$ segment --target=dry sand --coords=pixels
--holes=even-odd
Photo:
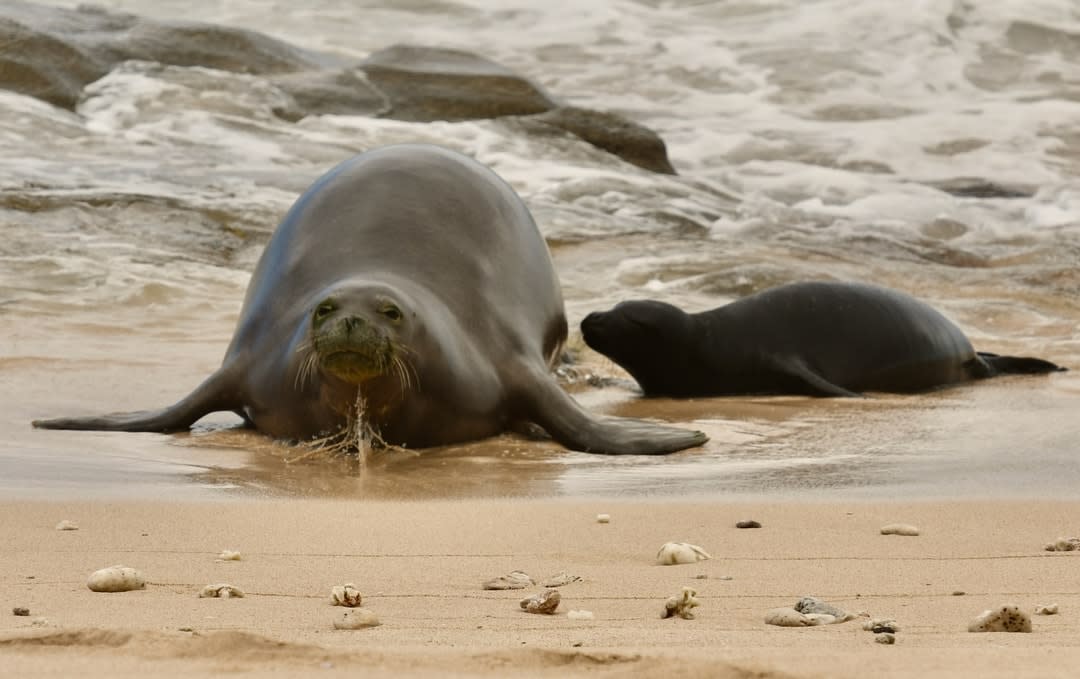
[[[436,501],[257,500],[218,502],[7,502],[0,504],[0,676],[199,676],[239,673],[245,676],[408,676],[955,677],[1074,677],[1080,664],[1080,553],[1045,553],[1043,543],[1080,532],[1080,502],[851,503],[526,500]],[[769,627],[762,622],[767,609],[792,605],[805,594],[854,610],[899,621],[896,646],[880,646],[859,622],[800,629]],[[518,609],[522,591],[481,591],[480,582],[517,568],[541,578],[565,570],[584,579],[564,587],[557,616],[530,615]],[[1037,604],[1059,603],[1059,616],[1033,616],[1033,634],[971,634],[966,624],[984,609],[1007,601],[1033,612]],[[331,622],[345,610],[329,604],[330,588],[355,582],[383,624],[370,630],[336,631]],[[92,570],[119,563],[141,569],[151,584],[140,592],[93,594],[84,583]],[[671,540],[698,543],[714,558],[692,565],[658,566],[653,561],[659,545]],[[660,619],[663,602],[685,586],[696,587],[702,602],[696,620]],[[228,582],[248,592],[244,599],[199,599],[204,584]],[[878,528],[893,521],[915,524],[923,533],[917,537],[881,536]],[[753,518],[764,524],[761,529],[736,530],[735,521]],[[567,610],[592,610],[594,620],[569,620]],[[216,560],[223,548],[241,551],[241,561]],[[78,531],[54,530],[62,518],[79,523]],[[29,607],[30,617],[13,616],[14,606]],[[610,524],[595,521],[600,512],[611,514]]]

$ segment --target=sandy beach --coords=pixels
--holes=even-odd
[[[1073,677],[1080,655],[1080,602],[1074,561],[1080,554],[1045,552],[1044,543],[1075,533],[1080,502],[889,503],[606,501],[516,499],[435,501],[256,500],[211,502],[5,502],[2,511],[0,659],[9,676],[209,676],[225,672],[256,676],[484,676],[959,677]],[[771,608],[791,605],[810,594],[847,610],[898,621],[895,646],[878,645],[861,621],[798,629],[767,626],[762,617]],[[517,601],[542,587],[516,591],[483,591],[480,582],[519,568],[538,580],[563,571],[583,578],[561,588],[562,602],[554,616],[524,613]],[[1032,615],[1032,634],[969,634],[965,627],[982,610],[1008,602],[1032,614],[1037,605],[1057,603],[1058,616]],[[355,583],[382,625],[355,631],[334,630],[332,621],[346,609],[330,605],[330,589],[347,582]],[[140,569],[149,582],[145,590],[111,594],[90,592],[85,580],[92,571],[115,563]],[[670,567],[655,564],[656,550],[667,541],[689,541],[712,553],[712,560]],[[660,619],[663,603],[686,585],[698,590],[697,619]],[[230,583],[247,592],[242,599],[198,598],[199,589],[210,583]],[[918,537],[881,536],[882,524],[908,522],[922,530]],[[569,620],[569,610],[591,610],[593,620]],[[240,551],[240,561],[218,560],[224,549]],[[744,518],[762,522],[760,529],[736,529]],[[55,530],[64,518],[78,523],[77,531]],[[28,607],[29,617],[12,616],[12,607]],[[611,514],[610,524],[597,523],[597,513]]]

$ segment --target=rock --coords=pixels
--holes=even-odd
[[[113,593],[144,589],[146,585],[146,581],[142,573],[136,569],[118,565],[97,570],[88,577],[87,584],[89,589],[96,592],[106,592]]]
[[[696,597],[697,591],[689,587],[683,587],[680,594],[669,598],[665,603],[665,607],[661,614],[661,618],[665,619],[676,616],[689,620],[695,619],[695,615],[692,610],[699,606],[700,602]]]
[[[920,533],[918,528],[909,524],[903,524],[895,523],[884,526],[880,529],[880,534],[885,535],[918,536]]]
[[[968,625],[968,632],[1032,632],[1032,626],[1030,617],[1014,604],[1006,604],[993,609],[986,610]]]
[[[567,132],[638,167],[658,173],[675,175],[675,170],[667,156],[666,145],[660,136],[650,129],[617,114],[569,106],[561,106],[552,110],[527,117],[526,122],[538,123]]]
[[[711,556],[700,547],[687,543],[680,543],[670,542],[664,544],[659,550],[656,556],[657,562],[662,565],[670,565],[694,563],[703,560],[711,559]]]
[[[1044,549],[1047,551],[1060,551],[1058,552],[1075,551],[1080,549],[1080,538],[1074,537],[1059,537],[1055,542],[1047,544]]]
[[[1054,615],[1058,614],[1059,610],[1058,604],[1054,603],[1055,604],[1043,605],[1036,606],[1035,613],[1039,615]]]
[[[496,577],[482,583],[482,588],[486,590],[509,590],[524,589],[537,584],[529,575],[519,570],[515,570],[507,574]]]
[[[77,531],[80,527],[74,522],[66,519],[61,521],[55,526],[55,530],[60,531]]]
[[[235,598],[244,598],[245,594],[240,588],[229,584],[221,583],[217,584],[206,585],[199,593],[199,598],[220,598],[224,599]]]
[[[14,607],[12,611],[14,616],[30,616],[30,610],[25,607]]]
[[[899,631],[899,627],[894,619],[878,618],[867,620],[862,624],[862,630],[871,631],[875,633],[895,633]]]
[[[559,587],[583,580],[580,576],[572,575],[565,572],[561,572],[551,576],[540,583],[543,587]]]
[[[362,71],[355,67],[331,71],[308,71],[270,76],[271,82],[292,97],[296,104],[295,113],[285,112],[281,115],[284,119],[294,121],[308,115],[351,115],[382,116],[390,111],[390,99],[371,85]]]
[[[895,635],[891,633],[885,632],[886,633],[875,634],[874,641],[877,643],[885,645],[891,645],[895,644]]]
[[[343,630],[354,630],[368,628],[380,625],[381,623],[375,613],[369,609],[363,608],[354,608],[345,612],[334,620],[333,625],[334,629]]]
[[[362,593],[357,589],[353,583],[348,583],[343,585],[333,587],[331,593],[331,602],[333,605],[354,608],[361,606],[362,602]]]
[[[743,529],[761,528],[761,523],[755,520],[744,520],[736,523],[736,528]]]
[[[548,589],[523,599],[519,603],[521,608],[529,613],[546,614],[553,614],[560,603],[561,597],[557,589]]]
[[[497,63],[463,50],[398,44],[375,52],[359,64],[370,83],[390,101],[390,108],[381,115],[394,119],[413,122],[457,121],[539,113],[555,108],[555,102],[540,86]]]

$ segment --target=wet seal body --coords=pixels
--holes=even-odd
[[[278,438],[300,440],[341,432],[360,411],[362,422],[387,443],[419,448],[485,438],[523,422],[537,424],[566,447],[596,453],[666,453],[704,443],[702,433],[642,421],[589,415],[555,383],[548,370],[566,338],[567,326],[560,289],[545,242],[519,196],[489,169],[455,152],[423,144],[380,148],[348,160],[317,180],[296,202],[272,236],[252,276],[234,336],[219,370],[178,403],[157,411],[35,421],[42,428],[165,432],[183,430],[211,411],[235,411],[258,430]]]
[[[625,368],[638,382],[646,395],[679,397],[744,394],[801,394],[821,396],[857,396],[862,391],[913,392],[1008,373],[1044,373],[1065,369],[1040,359],[1002,356],[977,352],[960,329],[932,307],[906,294],[878,286],[835,282],[802,282],[775,287],[707,312],[688,314],[671,305],[654,301],[625,301],[609,311],[591,313],[580,323],[585,343]]]

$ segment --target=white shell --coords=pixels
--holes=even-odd
[[[381,624],[377,616],[372,610],[364,608],[354,608],[346,611],[334,620],[333,627],[340,630],[354,630],[377,626]]]
[[[907,524],[894,523],[881,527],[880,532],[883,535],[919,536],[920,532],[919,529],[913,525]]]
[[[242,557],[240,551],[228,550],[223,550],[217,557],[218,560],[229,561],[239,561]]]
[[[362,594],[352,582],[347,584],[333,587],[331,591],[331,603],[334,605],[355,608],[360,606],[362,602]]]
[[[1054,604],[1036,606],[1035,613],[1039,615],[1054,615],[1058,614],[1059,610],[1058,604],[1054,603]]]
[[[969,624],[968,632],[1032,632],[1031,618],[1015,604],[1005,604],[985,611]]]
[[[605,513],[601,513],[596,515],[596,521],[599,523],[605,524],[610,522],[610,515]]]
[[[593,612],[586,610],[569,610],[566,617],[571,620],[593,620],[595,616],[594,616]]]
[[[55,526],[55,530],[60,531],[74,531],[79,529],[79,526],[74,522],[66,519],[61,521]]]
[[[896,632],[901,629],[895,620],[890,618],[875,618],[865,621],[862,626],[862,629],[866,631],[872,631],[876,628],[889,628]]]
[[[702,560],[711,559],[711,556],[700,547],[692,544],[686,543],[669,542],[663,545],[659,550],[656,556],[657,562],[662,565],[671,565],[695,563]]]
[[[244,592],[239,588],[229,584],[221,583],[217,584],[206,585],[199,593],[199,598],[221,598],[225,599],[232,598],[244,598]]]
[[[805,615],[797,611],[793,608],[782,607],[772,609],[766,612],[764,619],[765,624],[787,627],[801,627],[812,626],[823,624],[818,618]]]
[[[89,576],[87,583],[89,589],[96,592],[121,592],[144,589],[146,585],[146,580],[142,573],[138,570],[120,565],[116,565],[96,571]]]

